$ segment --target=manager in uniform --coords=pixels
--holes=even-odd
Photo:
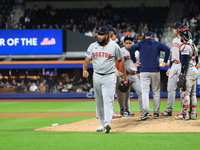
[[[161,42],[157,42],[153,37],[154,33],[150,32],[145,33],[145,39],[142,41],[131,46],[130,51],[130,53],[132,60],[135,64],[135,66],[140,67],[140,80],[141,84],[142,98],[143,110],[141,120],[145,120],[149,118],[150,116],[149,111],[150,113],[149,104],[149,96],[150,86],[151,84],[153,94],[154,106],[154,117],[155,119],[160,117],[159,111],[160,107],[160,67],[164,67],[168,60],[170,52],[170,48],[162,43]],[[160,51],[166,52],[165,53],[164,62],[159,62],[160,56]],[[140,53],[139,60],[141,61],[136,61],[135,56],[135,52],[137,49]]]

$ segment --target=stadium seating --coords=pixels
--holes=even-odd
[[[25,11],[25,15],[30,15],[31,21],[29,25],[30,28],[36,28],[38,24],[39,25],[46,24],[47,26],[52,25],[58,24],[59,28],[60,27],[65,23],[66,19],[71,20],[69,19],[73,19],[75,24],[79,25],[80,24],[91,14],[99,18],[102,18],[106,20],[105,16],[101,11],[100,13],[98,8],[67,8],[65,9],[55,9],[56,14],[53,17],[47,9],[38,9],[38,11],[31,11],[30,9],[26,9]],[[109,11],[105,11],[107,17],[109,13],[114,14],[116,13],[120,14],[120,21],[116,22],[113,21],[109,22],[115,26],[118,23],[124,22],[126,18],[130,23],[136,23],[138,26],[141,22],[149,24],[148,25],[150,30],[157,33],[157,34],[162,35],[163,29],[164,29],[164,25],[166,22],[167,15],[169,11],[169,7],[146,7],[144,11],[140,13],[139,7],[127,7],[123,8],[113,8]],[[86,16],[86,18],[84,18],[84,13]]]

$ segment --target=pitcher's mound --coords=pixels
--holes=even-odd
[[[124,117],[117,119],[113,119],[112,124],[112,128],[111,132],[200,132],[200,119],[194,120],[187,120],[189,121],[181,120],[176,120],[172,117],[165,117],[157,119],[150,118],[150,119],[141,122],[139,117]],[[36,129],[34,130],[37,131],[44,131],[65,132],[95,132],[98,127],[99,122],[98,119],[94,118],[93,119],[83,120],[84,121],[75,122],[67,124],[57,125]]]

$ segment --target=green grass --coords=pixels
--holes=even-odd
[[[0,118],[0,150],[68,150],[98,150],[102,149],[107,150],[124,150],[128,149],[141,150],[178,150],[195,149],[199,149],[199,145],[200,133],[122,133],[112,132],[108,134],[103,133],[89,132],[81,133],[83,132],[44,132],[34,131],[33,129],[50,126],[54,123],[62,124],[74,122],[91,118],[94,117],[15,117],[10,118]],[[11,112],[91,112],[95,111],[95,102],[0,102],[0,113]],[[131,101],[131,111],[139,111],[138,106],[138,102]],[[180,102],[176,100],[175,105],[175,111],[180,111]],[[163,111],[167,105],[166,101],[161,101],[161,110]],[[118,102],[115,102],[115,109],[119,110]],[[153,103],[150,101],[151,111],[153,111]]]
[[[95,102],[93,101],[88,101],[82,102],[76,101],[74,102],[0,102],[0,113],[27,112],[95,112]],[[137,101],[131,101],[131,111],[136,112],[134,111],[139,111],[139,106]],[[180,102],[175,100],[174,111],[180,111]],[[167,103],[166,101],[161,101],[161,106],[160,111],[164,111],[166,107]],[[114,106],[116,112],[119,112],[119,106],[118,102],[115,101]],[[153,103],[154,102],[150,101],[150,110],[153,111]],[[200,111],[200,108],[198,107],[197,106],[197,110]]]
[[[112,133],[108,134],[102,133],[89,132],[85,133],[73,132],[45,132],[33,131],[33,129],[42,127],[49,126],[53,123],[63,124],[82,120],[91,118],[93,117],[26,117],[24,118],[0,118],[0,150],[53,150],[68,149],[72,150],[89,149],[95,149],[100,150],[104,149],[115,150],[127,149],[146,150],[146,149],[151,150],[182,150],[190,148],[191,149],[199,149],[199,140],[200,136],[199,133]]]

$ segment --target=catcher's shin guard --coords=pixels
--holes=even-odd
[[[190,101],[188,92],[186,91],[181,91],[181,96],[180,94],[182,105],[182,113],[185,114],[188,112],[188,109],[190,105]]]

